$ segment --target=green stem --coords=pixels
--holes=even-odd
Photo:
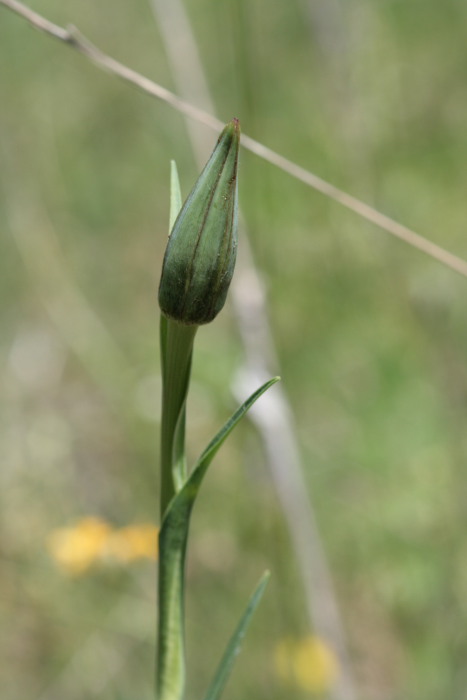
[[[185,425],[186,401],[190,379],[193,345],[197,327],[180,324],[162,316],[160,328],[162,377],[161,460],[160,508],[161,527],[171,500],[181,489],[187,478],[185,447]],[[166,538],[159,536],[158,611],[157,700],[182,700],[185,682],[184,616],[184,570],[185,546],[174,548]]]
[[[191,369],[192,354],[194,338],[198,327],[181,324],[161,316],[160,336],[161,340],[162,384],[161,455],[160,514],[161,521],[171,499],[183,484],[186,478],[185,439],[185,408]]]

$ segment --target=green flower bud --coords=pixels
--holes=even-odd
[[[240,130],[238,119],[233,119],[223,130],[210,158],[179,213],[170,235],[164,259],[159,290],[159,303],[162,313],[169,318],[185,324],[199,325],[211,322],[223,307],[234,270],[237,246],[237,171]]]

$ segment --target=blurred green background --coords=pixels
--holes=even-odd
[[[117,527],[156,521],[159,399],[157,283],[167,234],[169,159],[176,158],[185,195],[198,173],[181,115],[102,71],[0,7],[0,692],[2,700],[147,700],[152,697],[155,614],[155,566],[148,558],[129,563],[101,562],[74,577],[56,565],[49,549],[50,534],[92,515]],[[467,698],[467,455],[466,280],[396,240],[247,152],[241,153],[240,200],[257,264],[265,281],[284,387],[290,398],[310,492],[333,575],[349,645],[358,700],[430,700]],[[467,162],[467,4],[461,0],[316,1],[308,0],[187,0],[186,5],[219,115],[226,121],[237,115],[245,132],[465,258]],[[261,571],[270,566],[273,578],[225,695],[226,699],[328,697],[326,683],[315,691],[283,678],[274,662],[278,643],[309,634],[300,579],[284,521],[254,428],[245,422],[216,459],[195,512],[188,571],[189,699],[201,697],[221,649]],[[106,52],[173,90],[173,79],[150,2],[36,0],[33,8],[60,24],[73,24]],[[230,388],[244,354],[230,306],[215,323],[198,334],[190,410],[189,451],[195,456],[235,405]]]

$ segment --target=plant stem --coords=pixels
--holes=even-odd
[[[160,331],[161,351],[162,385],[160,515],[161,528],[170,502],[186,481],[187,475],[185,449],[185,427],[186,401],[190,378],[194,338],[198,327],[194,325],[184,325],[161,316]],[[159,536],[158,618],[157,681],[157,700],[182,700],[185,682],[184,617],[184,546],[174,548],[166,538]]]
[[[185,439],[185,424],[186,400],[190,378],[193,344],[198,325],[184,325],[161,316],[160,332],[161,346],[162,376],[161,458],[160,513],[161,522],[171,499],[183,484],[186,478]]]

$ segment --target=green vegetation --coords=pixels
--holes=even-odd
[[[157,285],[167,237],[170,159],[177,160],[184,192],[198,175],[181,115],[109,76],[0,7],[0,570],[0,684],[2,700],[152,699],[155,616],[155,563],[142,557],[126,565],[102,560],[79,575],[65,575],[52,559],[47,543],[52,532],[98,515],[118,531],[134,523],[156,523],[159,405]],[[465,697],[467,642],[466,430],[467,410],[465,280],[243,151],[239,197],[257,262],[266,282],[284,386],[291,400],[311,494],[339,596],[361,700],[434,700]],[[465,86],[467,5],[456,1],[329,3],[189,0],[187,4],[220,116],[238,115],[247,133],[465,258],[465,184],[467,97]],[[275,671],[275,649],[285,639],[308,635],[301,586],[287,534],[254,429],[245,421],[227,441],[200,494],[188,564],[187,637],[192,698],[202,698],[217,660],[259,573],[269,567],[273,575],[224,698],[304,698]],[[174,84],[148,2],[64,3],[42,0],[34,8],[61,24],[73,23],[108,53],[170,88]],[[228,302],[224,313],[197,338],[187,440],[191,464],[236,405],[225,390],[242,361],[243,352]]]
[[[271,379],[253,393],[232,415],[209,443],[190,470],[187,464],[185,439],[186,425],[186,406],[189,394],[194,341],[198,327],[214,320],[224,305],[235,267],[237,247],[238,202],[237,171],[240,136],[239,122],[235,118],[224,128],[208,161],[183,205],[176,165],[172,165],[171,186],[170,236],[164,258],[159,288],[162,392],[160,483],[160,522],[158,579],[157,670],[156,700],[183,700],[187,691],[185,651],[185,598],[186,556],[192,511],[208,468],[224,442],[251,407],[278,379]],[[267,571],[263,576],[233,634],[207,692],[204,700],[218,700],[227,681],[253,613],[260,601],[269,576]]]

